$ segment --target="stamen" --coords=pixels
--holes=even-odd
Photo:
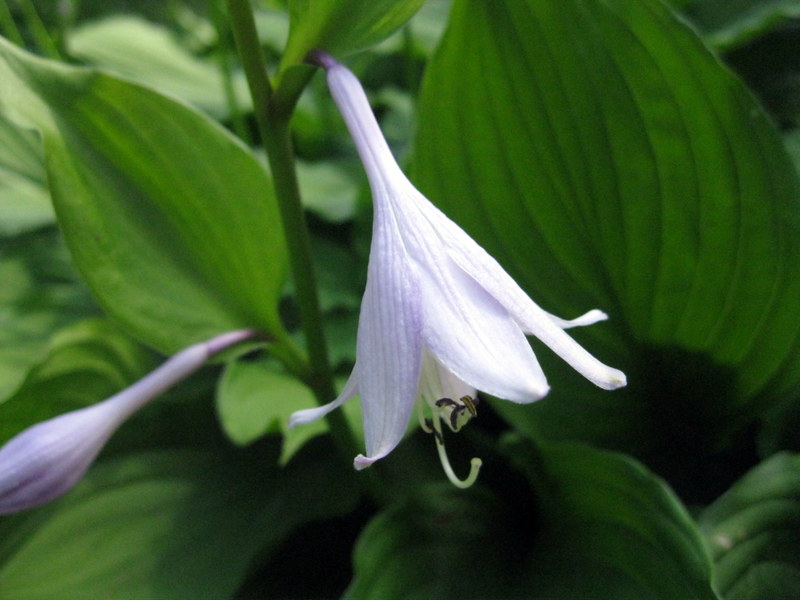
[[[420,401],[417,401],[416,406],[417,410],[417,414],[420,426],[423,431],[428,434],[435,433],[431,426],[431,421],[424,416],[422,404]]]
[[[464,489],[471,487],[477,479],[482,464],[482,460],[476,457],[472,458],[470,464],[470,471],[467,477],[462,480],[458,478],[453,470],[446,452],[440,421],[438,418],[434,418],[433,423],[437,449],[442,466],[448,478],[453,485],[459,488]]]

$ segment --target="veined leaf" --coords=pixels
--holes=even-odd
[[[58,220],[77,265],[102,306],[133,335],[168,353],[226,330],[247,327],[261,328],[279,341],[285,337],[276,309],[283,283],[285,255],[280,224],[269,178],[249,151],[230,134],[202,114],[147,89],[89,69],[79,69],[36,58],[3,41],[0,46],[0,108],[15,120],[35,126],[43,136],[45,161]]]
[[[519,0],[472,2],[456,0],[446,38],[429,66],[421,95],[415,155],[416,178],[422,190],[485,246],[544,308],[568,319],[596,306],[609,312],[611,321],[574,333],[592,353],[628,373],[629,388],[613,394],[597,391],[545,355],[541,358],[554,385],[550,396],[533,407],[497,406],[515,426],[553,436],[584,437],[633,450],[648,445],[651,456],[676,451],[674,435],[696,444],[686,458],[693,461],[723,440],[720,430],[734,429],[800,382],[800,185],[774,126],[741,83],[704,46],[701,40],[661,2],[650,0]]]

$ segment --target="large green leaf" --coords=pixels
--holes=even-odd
[[[283,282],[285,259],[281,228],[268,177],[250,152],[227,132],[202,114],[149,90],[89,69],[74,68],[36,58],[3,41],[0,46],[0,108],[15,119],[35,126],[43,136],[46,167],[58,219],[76,263],[103,307],[133,334],[167,353],[223,331],[243,327],[259,327],[279,339],[284,335],[276,309]]]
[[[699,519],[715,562],[714,577],[715,588],[726,598],[757,599],[763,598],[788,599],[800,597],[800,455],[784,453],[776,455],[756,467],[702,513]]]
[[[54,335],[45,356],[33,366],[18,389],[0,408],[0,445],[30,425],[62,413],[98,402],[130,385],[156,366],[155,357],[109,322],[98,319],[90,319],[73,324]]]
[[[653,457],[682,451],[677,439],[694,444],[685,461],[695,461],[758,410],[797,385],[800,374],[800,225],[798,181],[775,129],[742,84],[709,53],[695,33],[657,0],[500,0],[493,2],[455,1],[450,27],[427,72],[421,97],[415,163],[419,187],[481,242],[545,309],[569,318],[596,306],[610,313],[610,322],[574,332],[591,352],[628,373],[629,388],[611,394],[597,390],[546,354],[541,357],[554,385],[550,396],[533,407],[498,407],[518,426],[556,436],[582,436],[629,449],[648,449]]]
[[[76,489],[56,505],[31,516],[0,521],[0,557],[5,559],[0,570],[0,599],[125,598],[231,598],[259,552],[268,553],[298,525],[351,510],[357,498],[347,481],[349,470],[340,472],[330,464],[327,451],[318,446],[305,452],[284,471],[275,466],[276,450],[273,444],[268,452],[226,453],[192,450],[142,452],[110,460],[94,468]]]
[[[322,49],[332,54],[343,55],[364,49],[384,39],[408,21],[421,6],[425,0],[291,0],[289,4],[290,12],[290,32],[282,62],[286,66],[302,63],[306,54],[313,49]]]
[[[546,444],[537,449],[518,443],[511,446],[515,462],[531,484],[532,497],[526,495],[524,480],[510,482],[514,500],[502,499],[482,489],[466,492],[447,486],[426,487],[417,495],[399,502],[375,518],[365,530],[357,546],[354,559],[355,578],[346,596],[361,598],[716,598],[710,586],[710,563],[698,533],[689,516],[666,486],[637,463],[620,455],[566,443]]]

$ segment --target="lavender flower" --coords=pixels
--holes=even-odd
[[[567,328],[592,324],[608,317],[597,309],[569,322],[546,312],[532,301],[499,264],[458,226],[417,191],[398,166],[378,126],[361,85],[351,72],[324,52],[313,51],[308,60],[325,67],[329,88],[351,134],[369,179],[374,203],[374,223],[367,282],[359,320],[356,363],[340,397],[322,407],[298,411],[290,418],[291,427],[315,421],[357,394],[361,396],[367,455],[358,455],[353,463],[357,469],[365,468],[392,451],[402,439],[417,400],[421,397],[433,415],[432,421],[420,417],[424,428],[435,433],[443,464],[451,480],[458,485],[470,485],[481,462],[474,458],[472,472],[464,482],[455,478],[444,454],[440,420],[456,431],[474,412],[475,389],[518,403],[528,403],[544,397],[550,389],[525,335],[534,334],[586,378],[606,390],[626,385],[625,374],[598,361],[565,332]]]

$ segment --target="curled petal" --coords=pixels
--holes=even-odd
[[[323,417],[332,411],[341,406],[348,400],[359,394],[357,372],[358,366],[356,363],[340,395],[333,401],[322,406],[313,408],[296,411],[290,416],[289,423],[290,428],[311,423]]]

